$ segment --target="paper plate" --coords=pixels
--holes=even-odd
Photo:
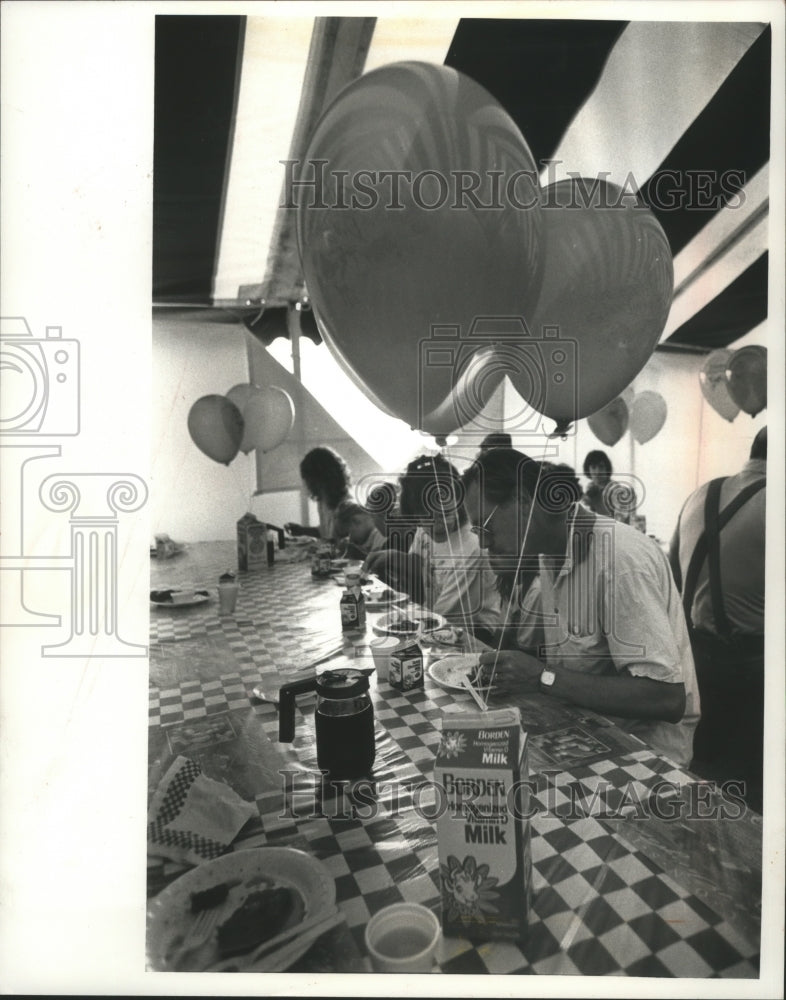
[[[205,590],[182,589],[176,588],[158,588],[150,591],[150,601],[152,605],[165,608],[180,607],[188,607],[200,604],[209,600],[209,593]]]
[[[478,665],[478,654],[463,654],[461,655],[448,655],[429,665],[427,673],[435,683],[444,689],[458,691],[467,691],[462,679]]]
[[[374,625],[374,630],[379,634],[388,634],[403,637],[414,636],[422,632],[427,632],[445,626],[447,621],[440,615],[428,610],[412,608],[411,606],[391,611],[381,617]]]
[[[293,848],[281,847],[263,847],[257,849],[237,851],[201,865],[180,877],[149,902],[147,913],[147,958],[149,970],[158,971],[172,971],[183,941],[197,917],[191,910],[191,895],[226,884],[229,888],[227,898],[221,903],[216,926],[204,947],[192,954],[187,967],[177,966],[180,971],[203,971],[218,961],[217,929],[251,894],[268,888],[283,887],[297,891],[303,904],[300,920],[306,920],[331,910],[335,903],[335,882],[325,866],[311,855]],[[231,962],[240,971],[243,967],[244,955],[236,955]],[[289,928],[288,922],[275,928],[274,934]],[[245,957],[251,957],[255,945]]]
[[[406,603],[409,595],[393,591],[391,587],[363,587],[367,610],[373,612],[385,611],[402,604]],[[382,596],[386,594],[390,596]]]

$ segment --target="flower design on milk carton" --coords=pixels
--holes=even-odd
[[[447,731],[442,734],[440,745],[437,752],[438,757],[452,758],[460,756],[466,750],[466,737],[463,732],[455,731]]]
[[[498,910],[492,901],[498,899],[498,893],[492,891],[499,881],[496,877],[489,877],[489,867],[486,863],[478,866],[473,855],[466,856],[462,864],[455,856],[449,855],[447,865],[440,865],[443,895],[447,903],[447,918],[452,921],[458,919],[484,922],[487,914],[497,914]]]

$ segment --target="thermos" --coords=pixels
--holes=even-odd
[[[369,679],[366,673],[357,669],[327,670],[316,676],[282,686],[279,692],[279,742],[292,742],[295,728],[294,721],[295,695],[315,691],[317,695],[315,718],[317,758],[319,768],[327,773],[329,778],[341,780],[370,776],[375,757],[374,714],[369,694]]]

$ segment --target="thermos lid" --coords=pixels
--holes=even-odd
[[[336,700],[355,697],[369,690],[369,679],[366,673],[355,669],[349,668],[336,670],[326,670],[317,676],[317,693],[324,697]]]

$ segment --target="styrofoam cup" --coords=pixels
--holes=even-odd
[[[376,971],[391,973],[430,973],[434,960],[434,955],[441,931],[440,921],[433,912],[420,904],[403,902],[390,905],[377,912],[368,923],[365,930],[365,944]]]
[[[385,636],[372,639],[370,643],[370,647],[377,672],[386,680],[388,675],[390,664],[390,657],[393,652],[401,646],[401,640],[393,636]]]

